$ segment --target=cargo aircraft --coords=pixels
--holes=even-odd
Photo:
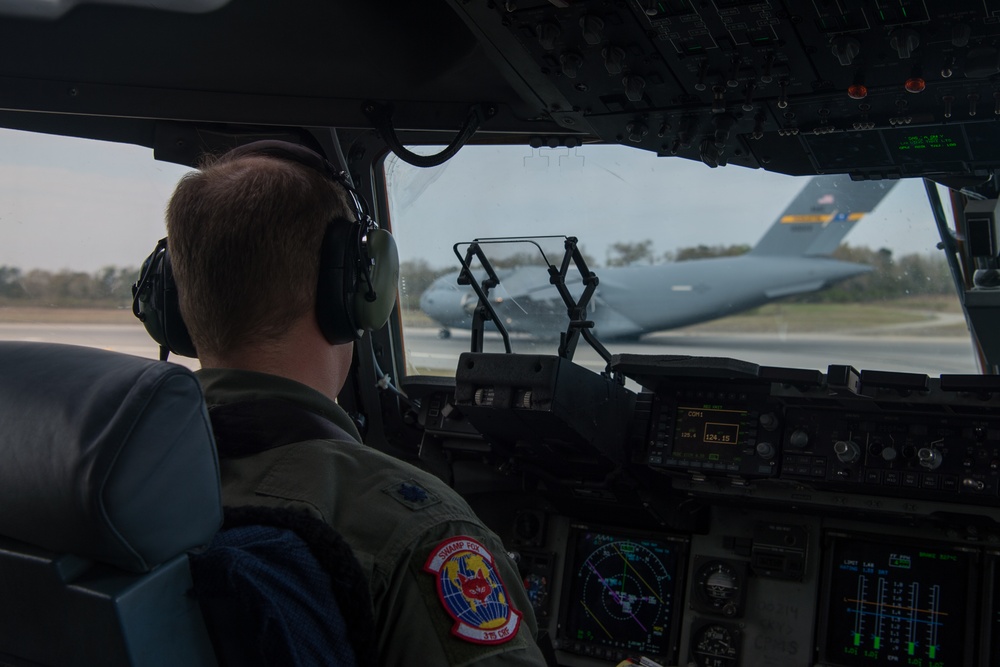
[[[849,231],[891,191],[896,181],[853,182],[845,176],[821,176],[811,179],[785,211],[781,213],[757,245],[744,255],[650,265],[602,268],[598,272],[599,283],[587,314],[597,336],[604,340],[636,338],[643,334],[681,327],[731,315],[786,297],[817,291],[872,269],[865,265],[835,260],[829,257]],[[565,328],[566,308],[549,279],[548,258],[543,256],[540,266],[523,266],[500,271],[500,283],[493,295],[493,307],[509,332],[546,336]],[[441,337],[449,337],[451,327],[469,329],[478,299],[471,287],[459,285],[460,270],[437,278],[420,298],[420,310],[442,325]],[[566,282],[574,293],[582,292],[582,277],[577,274]]]
[[[955,336],[812,336],[808,364],[764,363],[757,357],[618,353],[596,372],[560,355],[469,352],[453,358],[398,306],[387,324],[356,341],[350,375],[338,399],[373,450],[417,465],[454,489],[503,543],[487,557],[470,542],[399,546],[416,554],[408,574],[425,587],[427,615],[406,614],[389,599],[370,558],[345,583],[357,594],[341,615],[349,627],[377,600],[399,632],[430,622],[423,646],[452,646],[450,664],[499,665],[517,656],[508,638],[531,635],[547,667],[994,667],[1000,664],[1000,191],[1000,22],[993,2],[918,0],[430,0],[374,3],[369,0],[0,0],[0,128],[26,140],[0,154],[0,249],[16,283],[0,305],[0,665],[136,667],[259,665],[269,633],[247,634],[247,616],[269,604],[212,604],[190,566],[238,518],[220,506],[220,451],[190,359],[163,360],[126,303],[78,325],[88,311],[17,307],[16,299],[39,292],[37,265],[75,268],[139,229],[142,243],[110,263],[137,267],[164,232],[159,216],[174,182],[205,157],[263,138],[310,146],[347,173],[375,218],[400,241],[432,238],[446,252],[471,236],[462,222],[515,203],[526,192],[540,233],[586,236],[557,216],[575,197],[519,163],[515,170],[542,193],[486,179],[485,188],[426,189],[437,209],[425,216],[392,166],[403,160],[420,171],[459,156],[498,148],[610,152],[609,185],[586,170],[565,172],[583,190],[604,195],[649,178],[615,202],[618,220],[639,219],[639,203],[667,191],[706,202],[732,193],[721,185],[732,172],[814,179],[791,215],[824,215],[823,222],[780,222],[743,258],[694,263],[683,278],[653,276],[684,265],[603,271],[593,317],[607,333],[638,334],[821,285],[860,269],[827,258],[847,227],[896,182],[927,197],[911,233],[929,232],[949,264]],[[504,589],[523,586],[531,602],[513,610],[490,571],[498,561],[518,569]],[[699,168],[690,185],[636,164],[639,159]],[[416,515],[427,498],[418,487],[373,488],[370,495],[392,494]],[[425,665],[425,655],[382,655],[366,664]],[[941,353],[957,347],[969,363],[962,371],[941,367]],[[440,353],[448,371],[430,376],[418,361]],[[679,298],[712,304],[715,313],[665,305]],[[834,347],[867,353],[865,363],[831,358]],[[844,206],[847,181],[875,190]],[[727,244],[727,236],[704,220],[705,244]],[[747,202],[746,216],[770,218],[770,203]],[[792,265],[807,268],[789,281],[765,278]],[[330,631],[343,647],[368,631],[345,632]],[[313,654],[316,664],[334,664],[333,649]],[[151,210],[121,204],[131,196],[150,201]],[[507,285],[525,311],[531,295]],[[305,613],[289,625],[293,630],[321,616]],[[262,473],[261,503],[275,490]],[[156,177],[176,173],[160,196]],[[771,340],[780,354],[798,341]]]

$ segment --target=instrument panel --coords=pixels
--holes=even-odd
[[[484,353],[461,362],[454,393],[439,381],[425,390],[419,421],[424,430],[421,452],[429,461],[447,461],[453,484],[517,555],[537,619],[561,666],[616,665],[627,658],[701,667],[851,667],[855,666],[984,667],[1000,663],[1000,384],[985,376],[925,376],[830,367],[827,372],[760,367],[735,360],[621,355],[613,359],[613,370],[640,386],[635,393],[607,375],[571,373],[561,363],[520,354],[516,364]],[[588,433],[587,413],[617,426]],[[524,367],[534,393],[526,399],[518,369]],[[512,423],[532,425],[519,435],[511,433]]]

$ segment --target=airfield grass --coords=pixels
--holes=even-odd
[[[945,336],[967,336],[958,300],[948,296],[916,296],[878,303],[842,304],[774,303],[740,314],[677,330],[678,333],[724,333],[729,332],[752,333],[827,333],[869,335]],[[0,307],[0,323],[95,324],[133,324],[136,320],[128,308],[61,308],[38,306],[27,307],[6,305]],[[418,310],[404,309],[402,315],[404,327],[437,328],[437,324]]]
[[[774,303],[737,315],[677,330],[692,333],[707,332],[716,333],[733,332],[756,333],[831,333],[845,335],[966,336],[968,331],[961,317],[961,307],[956,299],[948,297],[915,297],[876,303],[846,304]]]

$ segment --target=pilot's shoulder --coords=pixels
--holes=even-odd
[[[380,536],[397,533],[416,534],[435,524],[457,521],[482,525],[467,504],[455,491],[434,475],[373,448],[351,441],[310,440],[288,445],[241,460],[223,462],[223,490],[226,504],[247,504],[281,502],[302,503],[304,509],[341,530],[348,529],[363,534],[370,531]]]

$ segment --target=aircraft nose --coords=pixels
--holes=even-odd
[[[422,311],[427,315],[440,322],[448,319],[458,302],[459,296],[454,289],[443,288],[432,284],[421,296],[419,304]]]
[[[437,291],[432,288],[427,288],[421,296],[419,304],[422,311],[433,317],[435,306],[437,300],[435,293]]]

